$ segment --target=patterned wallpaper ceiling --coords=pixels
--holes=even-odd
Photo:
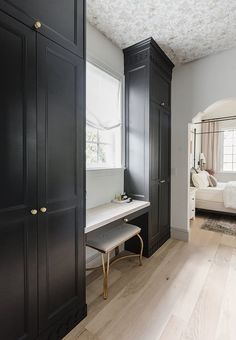
[[[236,46],[236,0],[87,0],[87,17],[89,22],[117,45],[122,48],[127,47],[148,37],[152,36],[175,64],[185,63],[202,57],[217,52]]]

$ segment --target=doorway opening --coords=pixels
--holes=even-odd
[[[188,164],[190,177],[189,182],[188,207],[188,218],[190,222],[190,237],[192,238],[194,234],[193,229],[195,227],[211,231],[221,232],[223,234],[236,235],[236,98],[230,98],[217,101],[195,116],[189,126],[189,160]]]

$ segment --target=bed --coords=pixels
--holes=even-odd
[[[198,188],[196,191],[196,209],[211,211],[228,213],[232,214],[236,214],[236,209],[228,208],[227,209],[224,205],[223,194],[225,187],[227,183],[219,183],[219,181],[216,187]]]

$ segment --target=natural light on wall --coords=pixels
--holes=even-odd
[[[122,138],[122,110],[121,103],[122,85],[121,81],[113,76],[88,62],[87,61],[86,76],[86,155],[87,169],[106,168],[117,168],[121,167],[121,153],[122,149],[121,144]]]
[[[236,129],[234,129],[230,128],[230,129],[224,131],[223,136],[223,141],[222,146],[223,144],[222,160],[222,171],[225,172],[236,172]]]

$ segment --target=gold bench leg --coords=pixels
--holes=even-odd
[[[140,266],[142,266],[142,262],[143,248],[143,242],[142,237],[138,234],[136,235],[139,237],[141,246],[139,258],[140,264]]]
[[[102,253],[102,263],[104,279],[103,280],[103,293],[104,299],[107,299],[108,295],[108,282],[109,274],[110,258],[110,254],[108,251],[107,256],[107,261],[105,264],[105,254]]]
[[[103,277],[103,295],[104,299],[107,299],[108,297],[108,286],[109,278],[110,260],[110,252],[108,252],[107,255],[107,261],[105,261],[105,254],[103,253],[101,254],[102,258]],[[142,265],[143,246],[143,241],[141,236],[138,233],[137,236],[139,238],[141,247],[139,255],[128,255],[120,258],[110,263],[115,263],[115,262],[120,260],[123,258],[128,257],[139,256],[139,262],[141,267]],[[116,251],[117,253],[117,248]]]

